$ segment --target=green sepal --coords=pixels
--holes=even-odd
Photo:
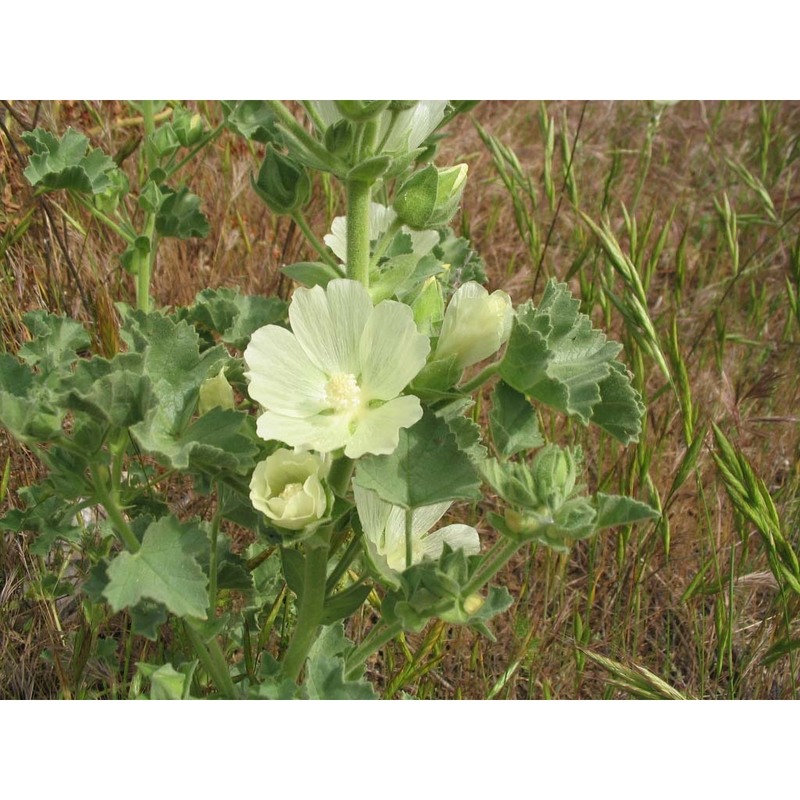
[[[267,145],[265,157],[256,179],[250,178],[253,189],[272,211],[279,214],[288,214],[301,209],[307,204],[311,193],[311,181],[305,167],[289,157],[279,152],[271,145]]]
[[[193,194],[184,186],[176,191],[163,185],[160,190],[164,196],[156,216],[156,230],[160,236],[183,239],[194,238],[203,238],[207,236],[210,230],[209,222],[200,210],[200,198]]]
[[[182,106],[178,106],[174,110],[171,124],[175,134],[182,147],[191,147],[198,143],[202,138],[205,132],[205,127],[203,119],[200,114],[192,112]]]
[[[161,160],[169,158],[180,148],[181,144],[171,124],[167,122],[158,127],[148,138],[150,147],[157,158]]]
[[[208,598],[206,593],[208,580],[196,559],[196,554],[206,543],[206,533],[197,523],[182,523],[173,517],[166,517],[150,524],[144,534],[140,549],[135,553],[121,552],[107,566],[108,583],[102,592],[114,612],[136,605],[144,598],[162,603],[176,616],[206,619]]]
[[[442,502],[463,499],[480,500],[480,479],[468,455],[459,449],[455,437],[445,422],[426,411],[422,419],[411,428],[400,430],[398,448],[390,455],[368,455],[360,459],[356,481],[362,488],[374,490],[385,501],[404,508],[411,509]]]
[[[350,154],[352,150],[354,141],[355,133],[354,127],[348,120],[342,119],[329,126],[325,131],[323,141],[325,147],[327,151],[338,158],[347,158]]]
[[[70,127],[59,140],[48,131],[38,128],[22,134],[23,139],[33,152],[29,158],[29,165],[24,171],[25,176],[32,186],[47,190],[66,189],[77,192],[95,195],[106,191],[111,185],[109,173],[118,169],[114,161],[100,150],[88,147],[88,139]]]
[[[360,608],[372,590],[372,585],[359,584],[348,588],[326,599],[321,621],[322,625],[329,625],[339,620],[348,618]]]
[[[413,381],[410,387],[411,391],[418,395],[423,401],[434,402],[442,398],[443,393],[448,393],[460,381],[464,371],[458,364],[457,356],[453,355],[447,358],[433,361],[427,363]]]
[[[147,181],[139,195],[138,204],[144,210],[150,213],[156,213],[159,209],[163,200],[163,195],[157,183],[152,179]]]
[[[281,272],[293,280],[305,286],[309,287],[320,286],[325,288],[330,281],[336,279],[345,277],[342,273],[331,265],[321,262],[300,262],[294,264],[288,265],[281,268]]]
[[[372,184],[385,174],[393,160],[387,156],[374,156],[363,161],[351,168],[348,172],[346,178],[347,181],[357,181]]]
[[[359,123],[363,123],[375,118],[383,112],[389,105],[391,101],[385,100],[373,100],[369,101],[361,100],[336,100],[335,103],[337,109],[342,116],[351,121]]]

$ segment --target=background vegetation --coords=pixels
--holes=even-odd
[[[582,443],[594,488],[632,494],[663,508],[663,520],[578,543],[566,557],[535,548],[514,562],[503,577],[516,603],[496,622],[497,643],[443,622],[390,645],[367,672],[383,695],[449,698],[586,698],[619,697],[791,698],[798,692],[800,581],[798,562],[798,344],[800,340],[800,103],[485,102],[459,121],[441,144],[443,164],[466,161],[471,169],[461,215],[454,221],[485,260],[491,289],[503,288],[517,302],[540,297],[548,276],[568,281],[589,315],[626,346],[623,355],[648,406],[643,439],[625,450],[595,431],[572,426],[556,431],[558,443]],[[21,314],[40,307],[85,321],[102,353],[117,347],[115,301],[132,301],[135,286],[119,262],[120,243],[64,195],[37,200],[22,174],[28,152],[20,133],[37,125],[59,134],[72,125],[135,174],[141,125],[125,103],[19,102],[0,105],[0,321],[3,349],[15,353],[26,336]],[[203,288],[229,286],[251,293],[289,295],[292,286],[278,268],[311,257],[293,221],[273,216],[250,188],[250,174],[259,168],[262,148],[225,133],[181,177],[201,199],[212,230],[207,238],[162,243],[152,289],[160,306],[189,304]],[[83,621],[77,604],[42,582],[46,572],[60,567],[30,551],[31,536],[4,534],[0,544],[0,698],[126,697],[137,662],[153,644],[128,638],[122,613],[103,635],[102,658],[81,659]],[[17,504],[15,489],[37,480],[38,462],[0,430],[0,513]],[[316,234],[322,235],[343,206],[334,188],[320,180],[307,215]],[[176,514],[211,517],[209,504],[175,483],[169,493]],[[479,506],[455,509],[491,541],[484,515],[495,506],[489,495]],[[372,624],[369,611],[351,621],[350,637],[359,641]],[[222,115],[216,103],[189,104],[214,123]],[[282,647],[278,633],[265,646]]]

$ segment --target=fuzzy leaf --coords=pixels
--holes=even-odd
[[[163,237],[172,237],[182,239],[207,237],[210,229],[208,221],[200,209],[200,198],[190,192],[184,187],[176,191],[161,187],[164,196],[156,216],[156,231]]]
[[[374,490],[385,501],[406,508],[415,508],[451,500],[466,499],[477,500],[481,498],[479,477],[467,454],[459,449],[455,438],[445,421],[426,412],[422,419],[410,429],[401,429],[398,448],[390,455],[368,455],[359,461],[357,481],[363,488]]]
[[[300,262],[282,267],[281,271],[291,279],[305,286],[310,287],[318,285],[324,288],[332,279],[344,277],[337,269],[325,263],[319,262]]]
[[[353,646],[344,636],[342,622],[323,628],[322,632],[310,649],[306,663],[306,680],[304,686],[310,699],[332,699],[363,700],[376,699],[376,695],[371,685],[365,679],[351,680],[346,679],[344,674],[345,664],[343,657]]]
[[[551,406],[588,424],[596,413],[599,424],[610,433],[625,442],[632,441],[641,429],[642,406],[624,368],[614,361],[622,346],[607,340],[605,334],[592,328],[591,320],[579,311],[579,301],[572,297],[567,286],[550,280],[538,309],[528,303],[518,309],[505,355],[500,367],[501,377],[517,391]]]
[[[24,171],[25,176],[31,185],[49,190],[64,189],[95,195],[103,192],[111,186],[109,174],[118,170],[113,160],[98,149],[88,149],[88,138],[69,127],[60,140],[47,131],[39,128],[22,134],[22,138],[31,148],[33,152],[29,158],[29,165]]]
[[[198,525],[183,524],[171,517],[166,517],[150,524],[144,534],[140,549],[137,553],[122,552],[111,561],[107,569],[109,581],[103,592],[113,611],[137,605],[143,598],[163,603],[175,616],[206,619],[208,598],[206,592],[208,580],[193,554],[205,543],[206,534]]]
[[[252,296],[242,294],[230,288],[205,289],[196,296],[194,304],[186,311],[185,316],[188,321],[204,326],[217,333],[223,342],[242,350],[246,347],[253,332],[262,326],[279,322],[285,318],[287,307],[285,302],[276,297]]]
[[[597,516],[594,523],[596,529],[625,525],[650,519],[656,519],[660,517],[660,513],[647,504],[629,497],[624,496],[608,495],[598,492],[595,498],[595,503],[597,511]]]
[[[9,354],[0,352],[0,422],[15,438],[26,443],[49,441],[58,437],[61,431],[61,423],[64,413],[53,401],[52,393],[45,384],[43,378],[27,365],[19,362]]]
[[[39,310],[23,314],[23,321],[34,338],[21,346],[18,352],[19,358],[32,366],[36,366],[43,374],[59,369],[65,369],[78,358],[78,352],[89,348],[91,344],[91,337],[80,323],[67,318],[50,314],[45,311]]]
[[[539,429],[537,417],[530,403],[524,396],[502,381],[496,385],[492,395],[492,409],[489,416],[492,438],[498,451],[502,456],[507,457],[544,445],[545,441]]]

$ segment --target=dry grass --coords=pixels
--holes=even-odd
[[[486,102],[472,112],[480,127],[515,153],[535,195],[518,194],[518,214],[488,150],[470,119],[460,118],[442,145],[438,162],[466,161],[471,168],[461,224],[488,265],[491,288],[505,288],[517,303],[541,292],[546,277],[568,278],[587,312],[625,345],[624,357],[649,405],[643,442],[624,451],[595,433],[552,420],[560,441],[584,444],[592,487],[633,494],[665,505],[665,523],[607,534],[575,546],[567,558],[540,549],[519,555],[502,577],[516,603],[496,624],[497,643],[440,623],[385,649],[369,670],[374,682],[394,695],[402,691],[419,697],[536,698],[647,696],[656,676],[687,697],[791,698],[796,680],[788,656],[764,663],[764,655],[777,640],[797,637],[797,597],[785,604],[754,527],[733,511],[711,455],[710,422],[720,426],[766,484],[777,505],[786,535],[797,550],[798,324],[787,301],[786,276],[792,280],[792,247],[797,247],[800,203],[797,156],[800,103],[684,103],[664,109],[657,121],[649,104],[633,103],[518,103]],[[127,112],[122,104],[16,103],[0,110],[12,139],[0,134],[0,281],[0,322],[4,350],[15,351],[25,335],[20,316],[28,309],[46,308],[87,322],[102,349],[114,335],[113,302],[133,298],[133,284],[118,264],[119,243],[58,194],[44,204],[32,197],[13,146],[25,125],[93,130],[93,143],[114,154],[136,129],[114,125]],[[152,291],[160,305],[186,304],[204,287],[232,286],[249,293],[289,293],[278,267],[311,257],[293,223],[273,217],[248,186],[259,153],[231,136],[222,136],[183,177],[202,200],[212,228],[207,240],[168,241],[160,250]],[[0,557],[0,697],[65,697],[79,614],[60,616],[54,605],[25,596],[25,587],[40,568],[23,538],[6,536]],[[625,314],[631,290],[613,270],[579,211],[599,224],[603,217],[639,270],[654,336],[650,342]],[[37,461],[0,433],[0,471],[10,457],[11,479],[3,507],[15,504],[15,489],[37,479]],[[337,201],[318,186],[308,216],[318,234],[327,229]],[[720,211],[726,197],[738,216],[738,272]],[[688,446],[699,437],[692,464],[680,486],[672,486]],[[489,497],[479,508],[465,510],[488,539],[493,538],[482,516],[494,501]],[[741,164],[764,185],[774,212],[734,165]],[[369,609],[351,622],[351,635],[358,640],[372,624]],[[554,152],[549,156],[542,122],[554,128]],[[661,350],[673,382],[669,385],[653,354]],[[80,221],[85,233],[66,223],[63,209]],[[544,189],[547,170],[555,189],[550,203]],[[637,222],[635,241],[622,208]],[[649,259],[665,226],[661,252]],[[211,103],[202,111],[219,116]],[[135,171],[135,155],[124,166]]]

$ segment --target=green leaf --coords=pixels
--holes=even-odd
[[[244,295],[230,288],[205,289],[196,296],[194,304],[183,315],[190,322],[204,326],[219,335],[222,341],[242,350],[246,347],[253,332],[262,326],[279,322],[286,317],[287,303],[276,297],[254,296]]]
[[[18,357],[29,365],[37,367],[44,374],[57,370],[66,370],[78,357],[78,352],[87,349],[91,346],[91,337],[80,323],[62,316],[55,316],[41,309],[23,314],[23,321],[34,338],[20,347]]]
[[[530,403],[524,396],[502,381],[496,385],[492,395],[492,408],[489,417],[492,439],[498,452],[505,458],[544,445],[545,441],[540,431],[537,416]]]
[[[660,517],[659,512],[645,503],[626,496],[608,495],[598,492],[595,498],[595,504],[597,511],[597,516],[594,523],[596,529],[625,525],[650,519],[656,519]]]
[[[132,634],[143,637],[155,642],[159,638],[161,626],[166,623],[168,616],[167,609],[163,604],[144,599],[129,610],[131,621],[131,630]]]
[[[147,452],[157,457],[161,463],[172,468],[185,470],[191,467],[211,475],[228,471],[243,475],[252,471],[259,448],[255,436],[253,419],[246,413],[220,407],[215,407],[190,424],[185,430],[173,432],[159,413],[152,413],[143,421],[131,427],[139,445]]]
[[[184,664],[177,670],[170,664],[163,665],[149,675],[151,686],[149,696],[150,700],[184,700],[189,698],[192,679],[199,662],[195,660]],[[139,663],[136,668],[141,671],[143,664]]]
[[[88,138],[69,127],[60,140],[47,131],[38,128],[32,131],[23,133],[22,138],[31,148],[33,152],[29,158],[29,165],[24,171],[25,176],[31,185],[49,190],[64,189],[95,195],[103,192],[111,186],[109,174],[115,172],[117,168],[113,160],[98,149],[88,149]]]
[[[332,596],[327,599],[321,620],[321,624],[328,625],[351,616],[354,612],[360,608],[372,590],[372,586],[360,584],[348,588]]]
[[[639,440],[645,407],[638,392],[631,384],[630,374],[620,362],[613,361],[609,363],[611,370],[607,378],[600,382],[601,401],[593,407],[592,421],[619,441],[626,445]]]
[[[592,328],[591,320],[579,311],[579,301],[572,297],[567,286],[550,279],[538,309],[527,303],[518,309],[505,355],[500,367],[501,377],[516,390],[553,407],[588,424],[597,411],[599,421],[608,432],[627,442],[641,430],[641,405],[624,368],[614,361],[621,348],[619,344],[607,341],[605,334]]]
[[[0,353],[0,423],[16,438],[24,443],[43,442],[50,441],[59,437],[61,433],[61,422],[65,412],[54,403],[53,394],[45,384],[44,379],[36,373],[28,365],[19,363],[16,358],[6,353]]]
[[[301,262],[289,265],[280,268],[283,273],[293,280],[308,287],[312,287],[318,285],[324,288],[331,280],[344,277],[338,270],[331,266],[322,262]]]
[[[370,293],[373,303],[377,304],[383,300],[391,298],[402,287],[409,288],[409,279],[414,273],[420,258],[412,252],[412,254],[393,256],[381,265],[378,275],[370,283]]]
[[[306,663],[306,677],[304,685],[310,699],[334,699],[363,700],[376,699],[376,695],[371,685],[362,678],[355,680],[347,680],[344,675],[345,665],[343,656],[352,648],[352,644],[345,638],[341,622],[324,628],[316,641],[310,649]]]
[[[72,410],[84,411],[96,420],[103,420],[112,426],[120,428],[129,427],[143,419],[147,408],[152,400],[150,379],[141,373],[143,361],[141,354],[120,354],[109,360],[99,357],[79,362],[69,386],[65,405]]]
[[[227,121],[234,130],[246,138],[264,144],[272,142],[280,142],[281,138],[276,125],[278,119],[266,102],[257,100],[247,100],[234,104],[224,104],[230,111]]]
[[[445,422],[427,411],[421,420],[411,428],[401,430],[397,449],[390,455],[368,455],[359,461],[356,481],[361,487],[376,491],[383,500],[405,508],[416,508],[446,501],[460,499],[481,500],[480,479],[468,455],[460,450],[454,436]]]
[[[284,574],[287,586],[296,596],[299,602],[302,597],[304,580],[305,562],[305,557],[299,550],[289,547],[282,547],[280,551]]]
[[[482,443],[480,426],[471,419],[462,415],[456,415],[446,420],[448,427],[455,437],[459,449],[468,455],[471,460],[476,462],[481,461],[487,457],[488,451]]]
[[[144,534],[140,550],[136,553],[122,552],[113,559],[107,569],[109,581],[103,592],[114,612],[135,605],[145,598],[162,603],[176,616],[206,619],[208,598],[206,592],[208,581],[193,553],[205,543],[206,533],[196,524],[183,524],[172,517],[166,517],[150,524]]]
[[[200,198],[190,192],[184,187],[175,192],[167,187],[160,187],[164,196],[156,217],[156,229],[160,236],[186,239],[195,237],[202,238],[207,236],[210,229],[208,221],[200,209]]]

